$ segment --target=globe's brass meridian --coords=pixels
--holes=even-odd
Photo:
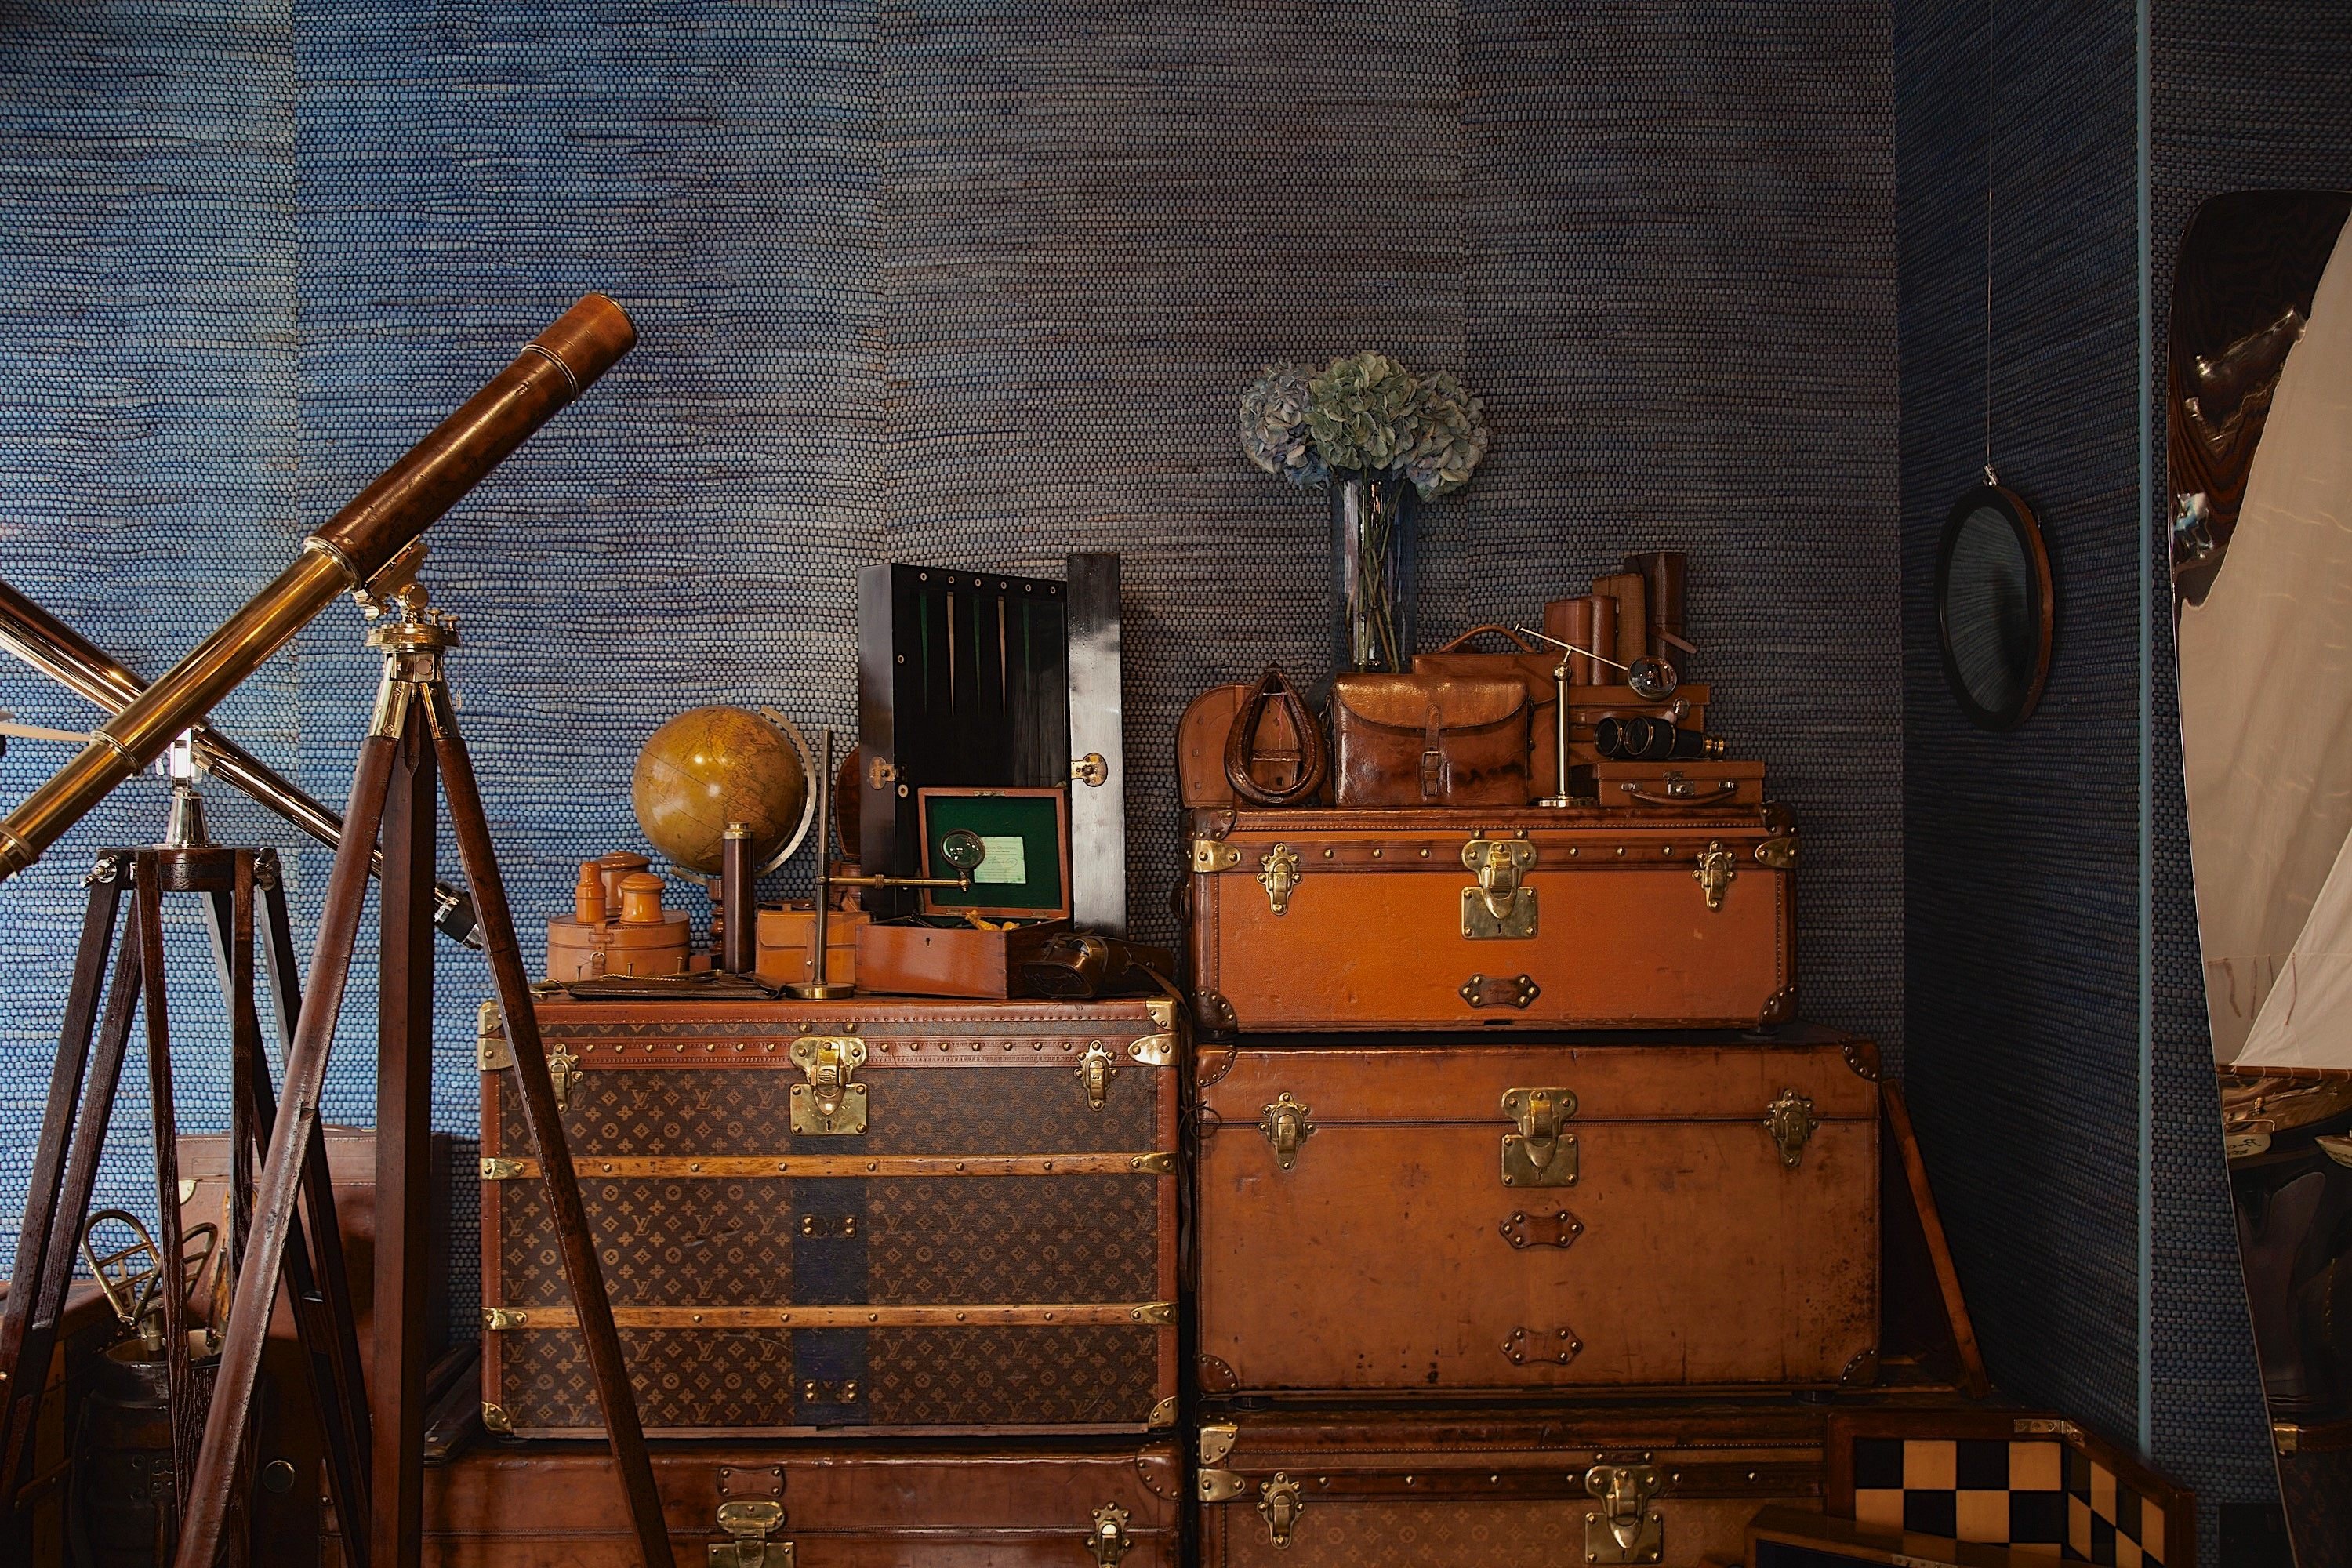
[[[811,763],[796,734],[757,711],[712,705],[685,711],[660,726],[640,749],[631,780],[632,803],[639,824],[655,850],[682,868],[714,877],[720,871],[722,845],[728,826],[740,823],[749,829],[753,864],[767,865],[796,844],[814,805]]]

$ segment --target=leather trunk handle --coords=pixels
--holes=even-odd
[[[1654,794],[1632,783],[1623,784],[1624,793],[1636,801],[1657,805],[1687,806],[1714,803],[1736,793],[1738,785],[1733,781],[1718,781],[1708,793],[1680,795]]]
[[[1511,628],[1500,624],[1488,623],[1472,627],[1434,651],[1441,653],[1458,652],[1483,634],[1493,633],[1504,637],[1524,653],[1537,653],[1546,651],[1526,640]]]
[[[1278,666],[1272,664],[1239,708],[1227,735],[1223,770],[1235,796],[1259,805],[1282,806],[1312,797],[1322,784],[1328,769],[1328,753],[1320,728]],[[1300,758],[1297,780],[1286,789],[1271,789],[1258,783],[1250,771],[1251,753],[1257,729],[1269,701],[1279,703],[1300,738]]]

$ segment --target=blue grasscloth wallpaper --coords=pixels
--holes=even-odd
[[[1811,0],[1762,13],[1722,0],[1622,0],[1580,10],[1433,0],[1029,5],[962,0],[566,5],[104,2],[0,7],[0,573],[146,674],[163,669],[282,563],[299,540],[586,288],[607,289],[633,310],[642,346],[435,528],[428,581],[467,634],[450,668],[524,927],[565,907],[578,859],[632,841],[627,762],[658,720],[696,701],[773,701],[804,721],[853,722],[854,568],[887,557],[1055,571],[1069,548],[1118,548],[1125,556],[1132,917],[1147,937],[1172,935],[1174,719],[1204,683],[1320,657],[1324,505],[1249,470],[1235,449],[1234,399],[1263,362],[1374,346],[1461,373],[1489,397],[1495,453],[1465,497],[1428,508],[1428,631],[1526,616],[1633,547],[1695,551],[1692,616],[1735,748],[1767,757],[1808,834],[1801,902],[1806,1010],[1898,1041],[1902,1024],[1891,65],[1883,5]],[[89,851],[157,832],[161,788],[143,779],[0,896],[0,1258],[16,1224]],[[375,674],[349,607],[336,606],[220,711],[221,725],[340,805]],[[217,1013],[191,911],[182,913],[181,1104],[192,1127],[225,1115]],[[436,1116],[461,1133],[477,1119],[469,1045],[481,964],[443,943]],[[327,855],[216,790],[216,833],[287,848],[299,930],[314,916]],[[372,1116],[368,937],[326,1100],[331,1117]],[[22,670],[0,672],[0,703],[34,721],[86,728],[90,715]],[[147,1207],[135,1082],[104,1195]],[[0,759],[0,799],[22,799],[58,757],[27,744]],[[461,1223],[454,1310],[470,1322],[471,1229]]]

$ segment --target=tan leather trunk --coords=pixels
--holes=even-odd
[[[1171,999],[991,1004],[865,996],[846,1002],[541,1002],[538,1017],[563,1104],[564,1125],[646,1430],[655,1436],[722,1437],[787,1432],[1141,1432],[1175,1422],[1179,1007]],[[537,1166],[522,1136],[510,1072],[487,1070],[483,1083],[484,1420],[516,1436],[590,1436],[602,1427]],[[485,1039],[482,1060],[495,1063],[503,1041]]]
[[[1375,1029],[1735,1027],[1777,1025],[1795,1017],[1794,817],[1780,805],[1748,805],[1652,813],[1593,807],[1221,810],[1191,813],[1190,956],[1197,1016],[1203,1028],[1255,1032]]]
[[[1550,1040],[1247,1041],[1197,1048],[1199,1378],[1205,1392],[1441,1395],[1588,1388],[1780,1388],[1867,1382],[1875,1375],[1879,1333],[1879,1116],[1875,1051],[1867,1042],[1801,1025],[1770,1040],[1701,1033]]]
[[[678,1565],[764,1563],[772,1568],[1082,1568],[1101,1560],[1090,1549],[1108,1525],[1124,1543],[1120,1568],[1175,1568],[1184,1470],[1173,1439],[1138,1447],[1037,1447],[992,1450],[921,1447],[656,1446],[652,1463]],[[429,1568],[635,1568],[640,1558],[609,1454],[583,1445],[514,1445],[478,1448],[425,1471],[424,1563]],[[324,1560],[332,1568],[345,1562],[338,1522],[330,1518]]]
[[[1526,1413],[1372,1414],[1288,1409],[1208,1419],[1200,1430],[1201,1563],[1207,1568],[1518,1568],[1543,1563],[1688,1568],[1740,1562],[1748,1521],[1769,1503],[1820,1508],[1823,1473],[1822,1415],[1790,1401],[1758,1404],[1637,1404]]]

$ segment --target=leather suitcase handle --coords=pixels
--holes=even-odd
[[[1236,797],[1260,805],[1279,806],[1311,798],[1321,786],[1328,769],[1328,753],[1319,726],[1278,666],[1269,666],[1260,681],[1240,705],[1227,736],[1224,755],[1224,774]],[[1254,740],[1267,703],[1279,702],[1300,739],[1300,761],[1297,778],[1287,789],[1271,789],[1257,783],[1249,767]]]
[[[1500,624],[1490,623],[1475,626],[1463,633],[1435,651],[1439,653],[1459,652],[1480,636],[1488,633],[1496,634],[1513,644],[1520,652],[1532,654],[1547,651],[1526,640],[1511,628]]]
[[[1654,794],[1631,782],[1622,784],[1623,791],[1634,800],[1652,805],[1676,806],[1690,806],[1712,804],[1737,793],[1738,784],[1733,781],[1717,781],[1707,793],[1679,795]]]

